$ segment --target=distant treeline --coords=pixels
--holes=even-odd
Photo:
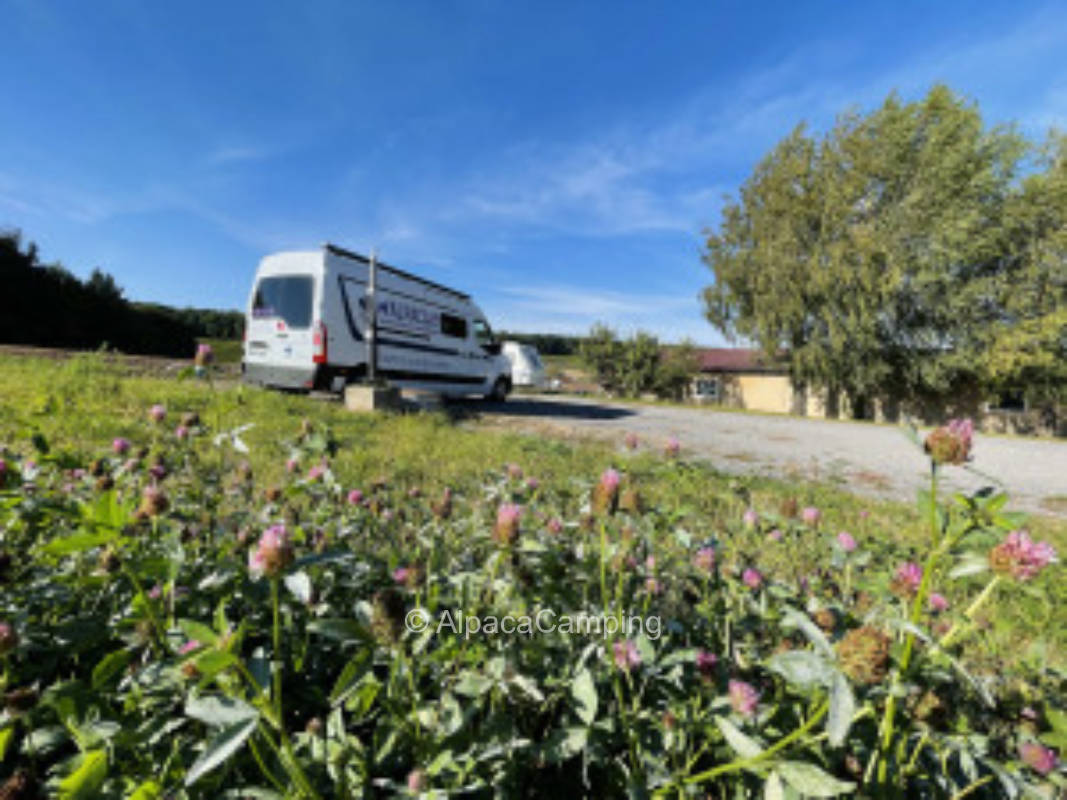
[[[505,331],[498,332],[498,338],[502,340],[511,340],[530,345],[535,346],[542,355],[572,355],[578,353],[580,345],[585,337],[554,334],[521,333]]]
[[[0,231],[0,343],[88,349],[105,346],[129,353],[183,357],[193,355],[198,338],[240,338],[243,330],[242,312],[195,309],[177,309],[157,304],[135,303],[127,300],[111,275],[95,268],[87,280],[79,279],[60,264],[44,264],[40,262],[36,245],[30,241],[23,249],[21,233]]]

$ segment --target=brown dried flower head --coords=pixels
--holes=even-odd
[[[836,646],[841,669],[856,683],[869,685],[881,682],[887,675],[891,640],[884,632],[870,625],[866,625],[849,631]]]

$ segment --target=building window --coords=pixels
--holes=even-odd
[[[1012,390],[1001,393],[994,401],[989,404],[989,409],[993,411],[1006,411],[1021,412],[1026,411],[1026,403],[1024,393],[1020,390]]]
[[[719,400],[719,389],[720,387],[718,378],[698,378],[695,383],[695,396],[699,398],[714,401]]]
[[[467,339],[467,319],[444,313],[441,316],[441,331],[444,335],[456,338],[463,339]]]

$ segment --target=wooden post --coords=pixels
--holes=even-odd
[[[369,259],[368,311],[367,347],[368,379],[369,383],[375,384],[377,380],[377,312],[376,297],[377,269],[376,252],[372,248]]]

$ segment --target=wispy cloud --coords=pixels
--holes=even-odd
[[[652,332],[665,341],[677,341],[686,338],[705,344],[719,344],[723,339],[701,318],[696,297],[686,295],[592,290],[574,285],[550,284],[505,287],[487,299],[486,306],[498,326],[507,330],[548,332],[570,334],[586,334],[594,321],[610,324],[623,337],[640,330]]]
[[[1063,49],[1065,14],[1051,8],[1023,18],[1015,28],[992,31],[983,38],[947,43],[910,56],[897,67],[873,73],[842,68],[842,64],[863,64],[863,55],[847,42],[820,41],[796,49],[772,65],[741,77],[728,91],[710,85],[658,117],[662,121],[648,126],[637,119],[616,121],[576,142],[526,142],[513,147],[463,182],[459,205],[448,209],[448,219],[484,219],[515,226],[531,226],[591,236],[614,236],[659,231],[697,231],[717,221],[722,195],[736,192],[741,173],[803,119],[819,130],[831,125],[837,115],[853,107],[870,108],[894,88],[914,97],[939,80],[968,92],[984,85],[1008,87],[1001,99],[1025,130],[1034,132],[1067,122],[1067,61],[1047,75],[1044,90],[1030,86],[1024,99],[1012,87],[1012,66]],[[1007,109],[991,101],[986,108],[993,120],[1008,114]]]
[[[622,314],[644,314],[653,309],[669,312],[684,308],[693,308],[693,298],[669,295],[630,294],[614,291],[592,291],[587,287],[557,285],[553,286],[520,286],[504,287],[501,291],[513,300],[515,307],[534,310],[547,315],[556,316],[580,315],[586,318],[611,317]]]

